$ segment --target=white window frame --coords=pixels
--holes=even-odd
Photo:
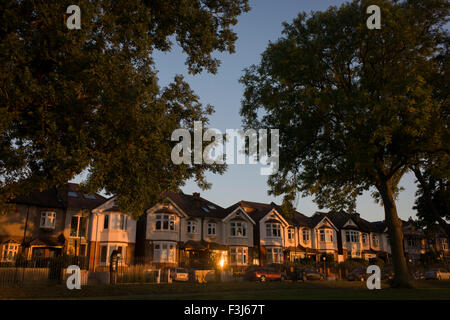
[[[350,230],[346,230],[345,233],[346,238],[346,242],[353,243],[359,243],[360,239],[360,233],[358,231]]]
[[[279,223],[266,223],[266,237],[269,238],[281,238],[281,224]]]
[[[70,222],[70,226],[69,237],[72,238],[84,238],[86,237],[87,229],[87,217],[86,217],[79,215],[72,215]],[[84,235],[80,235],[80,222],[81,218],[84,218],[85,220],[85,233]],[[77,228],[76,235],[72,235],[72,220],[73,218],[77,218]]]
[[[171,214],[157,214],[155,218],[155,230],[158,231],[175,231],[175,215]],[[160,222],[160,228],[157,227],[158,223],[156,222]]]
[[[378,247],[379,245],[379,238],[378,236],[374,234],[373,236],[372,234],[372,240],[373,246]]]
[[[0,257],[2,262],[14,262],[16,259],[18,254],[19,244],[15,243],[7,243],[3,244],[3,249]]]
[[[332,243],[334,240],[333,234],[333,230],[329,229],[320,229],[319,232],[319,241],[323,243]]]
[[[189,234],[194,234],[198,233],[197,228],[197,221],[193,220],[188,220],[186,223],[186,232]]]
[[[56,212],[52,211],[42,211],[41,213],[40,224],[40,228],[53,229],[55,229],[56,221]]]
[[[103,244],[100,246],[100,264],[103,265],[109,265],[110,261],[111,255],[114,249],[118,249],[120,246],[121,250],[121,256],[119,260],[119,263],[126,261],[126,255],[127,245],[122,243],[109,243],[107,244]],[[106,262],[102,261],[101,260],[102,259],[101,255],[102,247],[106,247]]]
[[[283,263],[283,255],[282,248],[280,247],[267,247],[266,250],[266,262],[269,263],[274,263],[278,264]]]
[[[248,265],[248,247],[244,247],[241,246],[237,247],[230,247],[230,265]]]
[[[161,241],[157,241],[159,242],[154,242],[153,247],[154,251],[153,252],[153,262],[158,263],[176,263],[176,244],[173,242]]]
[[[295,232],[294,228],[288,228],[287,231],[287,237],[289,241],[294,241],[295,236]]]
[[[212,222],[207,224],[207,235],[210,236],[215,236],[216,234],[216,223],[215,223]]]
[[[368,238],[366,233],[363,233],[361,238],[362,240],[362,242],[364,245],[367,244],[367,238]]]
[[[231,222],[230,225],[230,236],[233,237],[242,238],[246,238],[247,236],[247,223],[245,222]]]
[[[310,239],[310,230],[306,229],[303,229],[302,232],[302,239],[303,243],[309,243]]]

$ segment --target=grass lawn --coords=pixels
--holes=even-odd
[[[450,300],[450,281],[414,281],[415,289],[390,289],[387,284],[383,284],[381,290],[368,290],[363,282],[331,281],[318,281],[316,282],[297,283],[289,282],[272,282],[264,283],[254,282],[212,283],[206,284],[184,283],[162,284],[125,284],[114,286],[85,286],[80,290],[68,290],[65,285],[56,284],[51,286],[40,287],[0,288],[0,299],[148,299],[152,300],[161,299],[181,299],[185,300],[200,299],[208,300],[223,299],[235,300],[244,299],[269,300],[286,299],[302,300],[347,299],[353,300],[365,299],[407,299]]]

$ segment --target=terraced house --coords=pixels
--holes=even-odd
[[[16,212],[0,217],[0,242],[1,262],[14,262],[20,253],[27,259],[55,257],[63,253],[88,257],[90,271],[108,268],[111,253],[116,250],[121,253],[121,263],[125,265],[142,264],[157,266],[179,266],[203,269],[230,266],[236,270],[243,269],[251,265],[272,265],[306,258],[319,261],[325,256],[332,256],[334,261],[341,262],[350,258],[369,259],[377,257],[388,261],[391,251],[385,221],[370,222],[361,218],[359,214],[350,214],[343,212],[317,212],[309,217],[296,211],[288,215],[275,203],[261,203],[242,200],[226,208],[200,197],[199,192],[189,195],[182,192],[164,192],[161,202],[149,206],[138,221],[118,208],[113,197],[108,199],[98,194],[89,195],[81,193],[77,184],[69,183],[62,188],[33,193],[15,198]],[[449,259],[448,236],[437,226],[432,230],[421,230],[411,221],[403,221],[404,247],[407,260],[415,264],[427,250],[433,250],[444,259]]]
[[[254,242],[253,233],[255,222],[240,206],[225,209],[203,198],[197,193],[190,195],[182,193],[168,192],[164,194],[164,200],[148,209],[138,224],[138,242],[137,255],[144,258],[146,262],[158,265],[175,265],[195,267],[207,267],[221,261],[236,267],[244,267],[252,264]]]
[[[88,256],[88,243],[87,234],[91,210],[106,200],[103,196],[97,194],[89,195],[79,192],[77,184],[70,183],[60,188],[54,188],[40,192],[33,192],[28,195],[16,197],[13,201],[16,207],[15,212],[0,217],[0,242],[1,262],[13,262],[20,253],[27,259],[51,258],[66,253],[71,255]]]

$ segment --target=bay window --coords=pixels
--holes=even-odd
[[[266,259],[267,263],[276,263],[278,264],[283,262],[282,248],[280,247],[269,247],[267,248],[266,249]]]
[[[168,242],[155,242],[154,247],[153,262],[164,263],[176,263],[176,246],[174,243]]]
[[[248,248],[246,247],[231,247],[230,250],[230,264],[233,265],[247,265],[248,261]]]

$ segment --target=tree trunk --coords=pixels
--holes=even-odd
[[[387,224],[393,262],[395,274],[392,287],[399,288],[412,288],[412,285],[409,279],[409,274],[404,253],[402,225],[401,221],[398,217],[390,179],[378,186],[383,202],[385,211],[385,219]]]

